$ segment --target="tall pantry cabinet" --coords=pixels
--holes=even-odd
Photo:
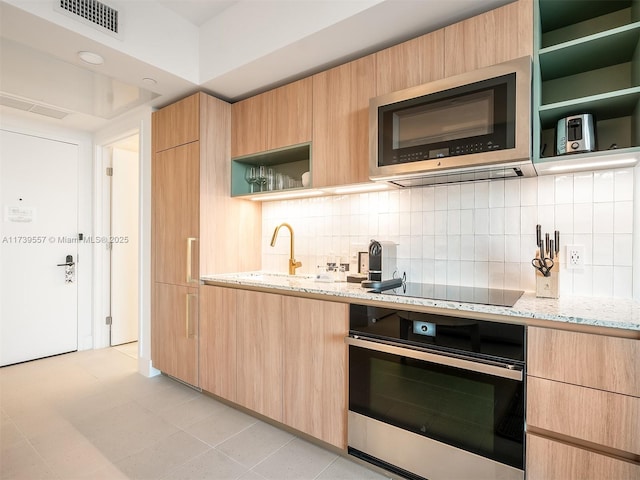
[[[261,205],[256,203],[230,199],[230,133],[231,117],[229,104],[203,93],[197,93],[153,113],[152,119],[152,280],[151,354],[153,366],[165,373],[194,386],[200,386],[199,370],[200,348],[199,301],[200,276],[205,274],[258,269],[260,265],[260,235],[254,232],[261,224]]]

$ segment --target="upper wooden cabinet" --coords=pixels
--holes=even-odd
[[[312,131],[312,84],[311,77],[303,79],[238,102],[232,105],[232,128],[231,157],[238,157],[303,143],[311,141]]]
[[[533,56],[533,0],[520,0],[444,28],[445,56],[445,77],[456,75],[528,55]]]
[[[153,113],[152,132],[152,146],[153,152],[157,152],[199,140],[200,134],[200,96],[196,94],[161,109]]]
[[[383,50],[375,54],[376,68],[376,95],[382,95],[443,78],[444,74],[444,28]]]
[[[313,158],[312,162],[313,174],[313,187],[321,187],[364,182],[368,181],[369,143],[369,98],[376,96],[375,81],[375,57],[371,55],[313,76]]]
[[[200,149],[199,141],[188,144],[158,152],[154,155],[152,183],[153,223],[154,228],[153,247],[154,281],[170,284],[188,286],[199,283],[198,243],[199,235],[199,183]]]

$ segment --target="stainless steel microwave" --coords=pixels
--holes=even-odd
[[[536,175],[531,159],[531,57],[522,58],[373,98],[370,102],[370,179],[375,180],[388,180],[404,186],[459,181]]]

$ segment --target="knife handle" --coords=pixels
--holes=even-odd
[[[559,252],[560,246],[560,241],[559,237],[560,233],[557,229],[556,231],[554,231],[555,250],[556,256]]]
[[[550,255],[549,254],[550,248],[550,237],[549,233],[546,233],[545,236],[545,240],[546,256]]]
[[[542,241],[541,226],[539,223],[537,226],[536,224],[536,245],[540,246]]]

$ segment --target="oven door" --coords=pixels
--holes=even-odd
[[[374,341],[356,337],[346,337],[349,345],[349,408],[348,441],[350,454],[411,478],[427,478],[431,480],[458,478],[491,479],[524,479],[524,387],[522,366],[479,361],[468,357],[431,352],[427,349],[408,348],[391,342]]]

